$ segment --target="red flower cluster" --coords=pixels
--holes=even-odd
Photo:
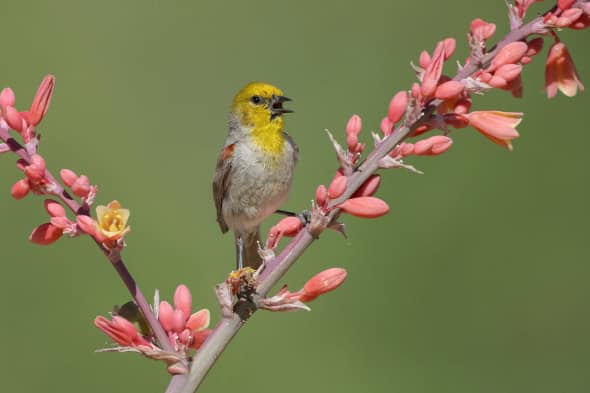
[[[175,352],[169,353],[161,349],[155,337],[149,332],[142,331],[131,321],[120,315],[113,315],[111,320],[101,316],[97,316],[94,321],[95,326],[106,334],[121,347],[112,349],[112,351],[136,351],[152,359],[165,361],[169,365],[168,369],[171,374],[187,373],[187,362],[191,349],[196,350],[202,345],[211,332],[208,328],[210,321],[210,310],[204,309],[191,314],[192,298],[190,291],[185,285],[178,285],[174,295],[174,308],[166,301],[160,302],[158,316],[160,321],[167,334]]]

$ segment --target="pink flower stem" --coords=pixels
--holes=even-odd
[[[145,317],[161,346],[164,350],[174,352],[174,350],[163,328],[153,313],[146,299],[118,254],[110,253],[100,244],[96,242],[98,246],[108,258],[117,272]],[[52,174],[47,170],[46,176],[52,185],[52,195],[57,197],[76,214],[88,214],[89,212],[75,200],[64,189]],[[32,161],[29,154],[23,146],[11,136],[7,127],[0,125],[0,140],[7,144],[12,151],[28,163]]]
[[[361,186],[367,179],[379,169],[379,160],[386,156],[414,130],[430,118],[437,106],[441,104],[442,100],[433,100],[422,108],[422,117],[397,128],[392,134],[387,137],[372,151],[364,162],[348,179],[345,193],[335,200],[331,201],[329,207],[332,208],[350,198]],[[232,339],[244,324],[236,314],[232,316],[223,318],[215,328],[213,332],[194,357],[187,383],[180,393],[192,393],[198,388],[210,369]],[[264,297],[279,281],[317,237],[317,233],[313,236],[309,230],[303,230],[290,242],[280,254],[269,261],[259,278],[257,292]],[[472,58],[470,63],[463,68],[453,79],[460,80],[487,66],[502,47],[512,42],[519,41],[531,35],[544,33],[543,16],[539,16],[530,22],[511,31],[487,54],[481,59],[477,60]],[[328,221],[338,216],[339,209],[332,209],[328,217]]]

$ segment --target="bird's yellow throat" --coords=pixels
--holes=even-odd
[[[283,122],[282,118],[276,118],[264,126],[259,126],[252,129],[251,134],[255,144],[265,152],[272,155],[279,155],[283,153],[285,140],[282,130],[283,126]]]

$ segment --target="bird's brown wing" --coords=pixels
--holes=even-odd
[[[224,148],[221,152],[217,162],[216,169],[213,181],[213,195],[217,213],[217,219],[222,233],[228,232],[228,227],[223,217],[222,210],[222,206],[225,195],[230,185],[230,174],[232,169],[231,162],[231,158],[233,154],[234,143],[224,147]]]
[[[288,143],[292,146],[293,150],[293,159],[296,164],[299,159],[299,149],[297,145],[291,136],[285,132],[283,132],[283,134],[285,137]]]

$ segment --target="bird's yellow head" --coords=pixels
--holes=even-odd
[[[264,150],[268,153],[281,154],[284,143],[284,137],[282,133],[284,122],[282,114],[293,112],[290,110],[283,108],[283,103],[291,100],[284,96],[282,90],[270,84],[259,82],[252,82],[247,85],[237,93],[233,100],[232,109],[233,115],[237,117],[241,125],[250,129],[254,141]]]
[[[282,114],[293,112],[290,110],[283,108],[283,103],[291,100],[284,96],[282,90],[270,84],[259,82],[251,82],[236,94],[233,100],[232,111],[240,120],[243,125],[254,128],[267,127],[272,124],[276,127],[282,128],[283,122]]]

